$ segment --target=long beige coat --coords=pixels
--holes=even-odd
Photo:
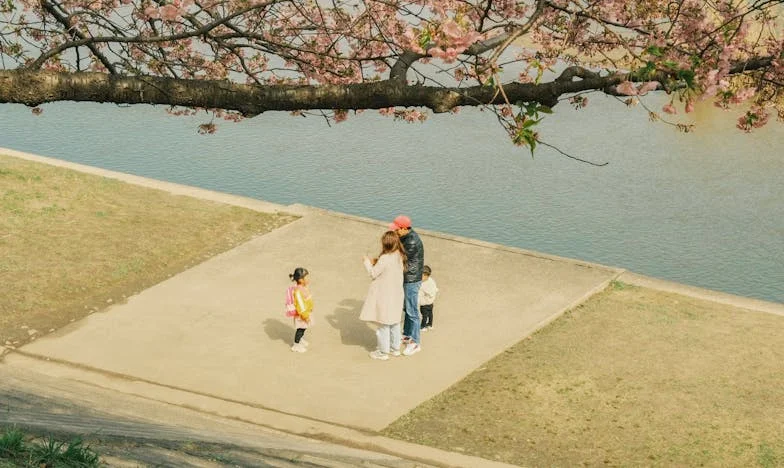
[[[404,299],[403,280],[403,265],[401,256],[397,251],[390,254],[381,255],[374,267],[369,260],[365,260],[364,265],[372,279],[367,295],[360,314],[360,319],[364,321],[375,322],[387,325],[401,322]]]

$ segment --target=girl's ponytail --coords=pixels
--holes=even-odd
[[[302,267],[296,267],[293,273],[289,274],[289,277],[291,281],[298,281],[303,278],[309,274],[308,270]]]

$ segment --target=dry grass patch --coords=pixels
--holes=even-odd
[[[257,235],[270,231],[296,218],[288,215],[261,213],[250,210],[144,188],[115,180],[0,155],[0,277],[3,283],[0,298],[0,344],[18,345],[134,294],[218,253],[229,249]]]
[[[748,311],[701,300],[615,283],[612,287],[494,359],[462,381],[395,422],[383,432],[388,435],[453,451],[461,451],[525,466],[784,466],[784,317]]]

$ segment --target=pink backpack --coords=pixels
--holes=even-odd
[[[296,285],[291,285],[293,286],[288,287],[286,293],[286,317],[293,317],[297,316],[297,312],[294,301],[294,293],[297,287]]]

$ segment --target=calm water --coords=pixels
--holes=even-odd
[[[593,95],[589,108],[576,112],[564,106],[546,120],[541,131],[545,140],[583,158],[611,163],[603,169],[573,162],[543,147],[533,160],[527,150],[513,147],[488,114],[471,109],[454,116],[432,116],[425,124],[400,124],[370,111],[331,128],[320,118],[296,118],[275,112],[236,124],[223,123],[215,136],[197,136],[195,127],[208,118],[170,118],[161,108],[67,103],[47,105],[37,118],[22,106],[0,105],[0,146],[26,151],[105,168],[288,204],[297,202],[384,220],[407,212],[418,226],[544,252],[623,267],[640,273],[738,294],[784,303],[784,154],[784,128],[778,123],[749,136],[734,130],[735,113],[698,110],[698,132],[685,136],[662,124],[650,124],[643,109],[627,109],[612,99]]]

